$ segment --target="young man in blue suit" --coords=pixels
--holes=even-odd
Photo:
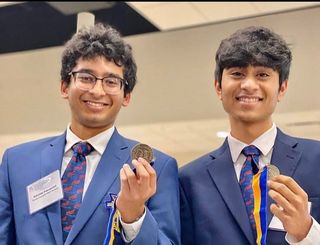
[[[229,135],[221,147],[191,162],[179,170],[181,201],[181,215],[182,245],[190,245],[221,244],[228,245],[263,244],[273,245],[296,244],[320,244],[320,163],[320,143],[317,141],[293,137],[285,134],[272,122],[272,115],[278,102],[282,100],[287,90],[289,72],[291,61],[291,52],[286,43],[279,35],[264,27],[248,27],[238,31],[222,41],[216,53],[215,88],[225,110],[228,114],[231,130]],[[267,200],[265,221],[266,227],[266,239],[257,241],[258,228],[259,224],[249,207],[252,201],[243,198],[242,193],[251,189],[241,189],[240,182],[241,175],[245,176],[254,173],[254,166],[260,174],[268,162],[279,168],[281,174],[273,178],[267,182],[268,189],[265,200]],[[253,165],[254,154],[247,158],[245,148],[249,149],[253,147],[256,151],[259,158]],[[249,170],[243,171],[246,161],[252,163]],[[255,206],[258,199],[254,199]]]
[[[129,105],[131,94],[136,82],[136,65],[132,55],[131,46],[125,43],[118,32],[109,26],[96,24],[93,28],[83,29],[72,37],[66,44],[62,57],[61,80],[61,96],[69,102],[71,113],[71,122],[64,134],[19,145],[6,150],[0,168],[0,245],[29,244],[35,245],[54,244],[90,245],[117,244],[135,244],[139,245],[166,244],[180,244],[179,193],[177,164],[175,159],[154,149],[154,163],[153,168],[144,158],[131,159],[131,150],[138,143],[120,135],[115,127],[115,120],[121,108]],[[79,142],[86,142],[75,146]]]

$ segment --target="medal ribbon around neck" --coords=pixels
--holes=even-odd
[[[267,225],[267,184],[268,174],[267,167],[264,167],[263,169],[253,176],[252,186],[254,197],[254,210],[253,212],[254,218],[256,225],[256,233],[257,235],[256,240],[256,244],[259,245],[266,245]]]

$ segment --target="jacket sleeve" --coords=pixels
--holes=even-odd
[[[180,222],[179,199],[178,170],[176,160],[170,157],[164,162],[159,163],[164,165],[157,174],[158,175],[157,184],[157,190],[154,196],[149,199],[146,206],[146,215],[141,227],[140,232],[131,244],[134,245],[167,245],[169,244],[180,245]]]
[[[8,166],[8,154],[7,150],[4,154],[0,168],[0,245],[15,245],[16,243],[15,227],[14,223],[13,206],[10,185]]]

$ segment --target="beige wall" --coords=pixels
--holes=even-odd
[[[320,49],[320,7],[308,9],[239,20],[174,31],[163,32],[127,37],[126,40],[132,45],[138,66],[138,74],[139,82],[133,94],[131,105],[121,111],[118,122],[118,126],[142,125],[178,122],[227,118],[213,90],[214,55],[221,39],[232,33],[239,28],[251,25],[261,25],[269,27],[280,34],[292,44],[293,60],[289,85],[289,91],[285,99],[278,107],[277,113],[283,113],[299,111],[320,110],[320,101],[319,97],[320,85],[319,71]],[[10,145],[26,140],[55,132],[63,131],[69,121],[69,111],[67,103],[59,97],[59,76],[61,47],[55,47],[46,49],[0,55],[0,96],[1,100],[0,109],[0,154]],[[175,154],[174,149],[170,153]]]

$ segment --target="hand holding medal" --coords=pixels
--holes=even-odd
[[[155,194],[156,190],[156,183],[157,179],[156,172],[152,167],[154,161],[154,157],[152,148],[148,145],[139,143],[133,147],[131,151],[131,155],[132,163],[135,168],[132,170],[129,164],[125,163],[120,171],[121,188],[116,202],[117,209],[119,210],[121,216],[121,220],[126,223],[131,223],[137,221],[144,213],[145,208],[145,204],[148,199]]]
[[[268,182],[269,196],[276,202],[271,204],[270,209],[271,213],[275,215],[281,222],[286,232],[292,236],[298,241],[300,241],[305,238],[308,233],[312,224],[312,219],[309,213],[308,208],[308,197],[306,193],[293,178],[289,176],[281,175],[279,170],[276,166],[271,164],[267,164],[268,174]]]

